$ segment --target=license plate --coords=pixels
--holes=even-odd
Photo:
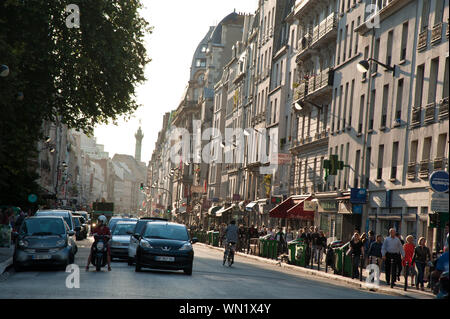
[[[163,261],[174,262],[175,258],[174,257],[164,256],[156,256],[155,259],[157,261]]]
[[[51,259],[51,255],[33,255],[32,259],[33,258],[35,260],[46,260]]]

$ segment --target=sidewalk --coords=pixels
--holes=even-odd
[[[380,276],[380,283],[379,287],[368,287],[366,284],[365,279],[367,275],[367,271],[363,269],[363,280],[355,279],[334,274],[333,270],[328,267],[328,272],[325,272],[324,263],[321,267],[320,271],[317,270],[317,265],[314,265],[314,269],[302,267],[285,263],[279,260],[274,260],[253,255],[237,252],[236,255],[263,262],[268,263],[273,265],[277,265],[283,268],[293,270],[305,274],[305,275],[316,276],[348,284],[361,289],[394,295],[417,299],[432,299],[436,297],[429,291],[419,291],[409,285],[407,291],[404,291],[404,277],[400,278],[400,282],[397,281],[396,286],[393,288],[385,284],[383,272]],[[200,245],[217,250],[224,251],[224,249],[220,247],[216,247],[201,243],[197,243],[196,245]]]
[[[14,250],[14,246],[9,247],[11,248],[1,247],[0,248],[0,276],[6,269],[6,268],[13,264],[13,258]]]

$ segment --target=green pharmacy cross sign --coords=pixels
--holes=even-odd
[[[344,165],[344,161],[339,161],[338,155],[330,155],[330,159],[328,160],[324,160],[324,162],[323,166],[325,170],[325,181],[329,177],[327,176],[332,175],[336,176],[338,174],[338,170],[343,170],[343,168],[348,166],[349,165]]]

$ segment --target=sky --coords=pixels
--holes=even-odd
[[[190,67],[195,49],[208,31],[210,26],[216,25],[226,16],[233,11],[253,14],[257,8],[258,0],[177,0],[173,1],[155,0],[143,0],[145,8],[141,11],[141,15],[153,26],[153,33],[146,36],[145,43],[148,55],[153,60],[146,66],[145,73],[147,81],[136,88],[136,100],[141,105],[134,114],[132,119],[126,122],[122,120],[118,121],[118,125],[107,125],[97,126],[94,132],[98,144],[103,144],[111,159],[116,154],[128,154],[134,156],[135,152],[135,134],[139,126],[140,120],[144,136],[143,140],[141,160],[147,164],[151,157],[158,134],[162,127],[163,114],[177,108],[189,78]]]

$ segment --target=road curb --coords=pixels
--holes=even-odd
[[[274,265],[278,265],[282,268],[293,270],[302,273],[306,275],[310,275],[320,277],[337,281],[348,284],[360,289],[369,291],[385,293],[391,295],[395,295],[409,298],[414,299],[420,299],[420,296],[435,297],[430,294],[421,293],[417,296],[411,295],[410,293],[402,291],[394,290],[390,288],[378,287],[380,288],[372,288],[366,287],[364,282],[357,280],[341,276],[323,272],[316,270],[310,269],[288,264],[282,263],[280,261],[274,260],[252,255],[248,255],[243,253],[237,252],[236,254],[240,256],[270,264]],[[208,244],[198,243],[199,245],[213,249],[217,250],[224,251],[224,248],[207,245]]]

